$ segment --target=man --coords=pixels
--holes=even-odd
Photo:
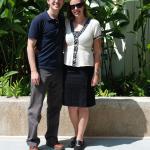
[[[62,0],[47,0],[48,6],[49,4],[49,9],[35,17],[32,22],[29,30],[28,39],[27,50],[29,63],[31,71],[31,98],[28,110],[28,116],[29,130],[28,134],[27,143],[31,150],[38,150],[38,146],[41,140],[37,136],[37,128],[41,118],[41,111],[45,94],[47,94],[47,131],[45,135],[47,145],[57,150],[61,150],[64,149],[63,144],[58,143],[57,134],[58,134],[59,118],[60,111],[62,104],[62,75],[63,55],[62,51],[64,38],[64,18],[62,14],[61,16],[60,9],[62,8],[64,1]]]

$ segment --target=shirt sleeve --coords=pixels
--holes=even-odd
[[[96,39],[101,37],[101,30],[100,23],[96,20],[95,19],[94,30],[94,39]]]
[[[38,39],[40,32],[40,23],[39,19],[36,18],[32,20],[31,24],[29,29],[28,38]]]

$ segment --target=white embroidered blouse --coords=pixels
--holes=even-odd
[[[94,60],[92,48],[93,46],[93,40],[97,38],[100,38],[101,34],[101,28],[99,22],[95,19],[88,19],[85,24],[81,31],[77,32],[78,31],[74,31],[73,26],[68,19],[67,21],[66,19],[66,34],[65,38],[67,46],[64,52],[64,64],[68,66],[82,67],[83,66],[93,66],[94,64]]]

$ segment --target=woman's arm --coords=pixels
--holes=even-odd
[[[101,39],[95,39],[93,44],[94,58],[94,70],[93,77],[91,82],[91,86],[96,86],[101,80],[101,68],[100,70],[101,66],[101,54],[102,50],[101,43]]]

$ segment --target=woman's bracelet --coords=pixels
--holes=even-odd
[[[98,71],[94,71],[95,76],[96,75],[100,75],[100,72]]]

